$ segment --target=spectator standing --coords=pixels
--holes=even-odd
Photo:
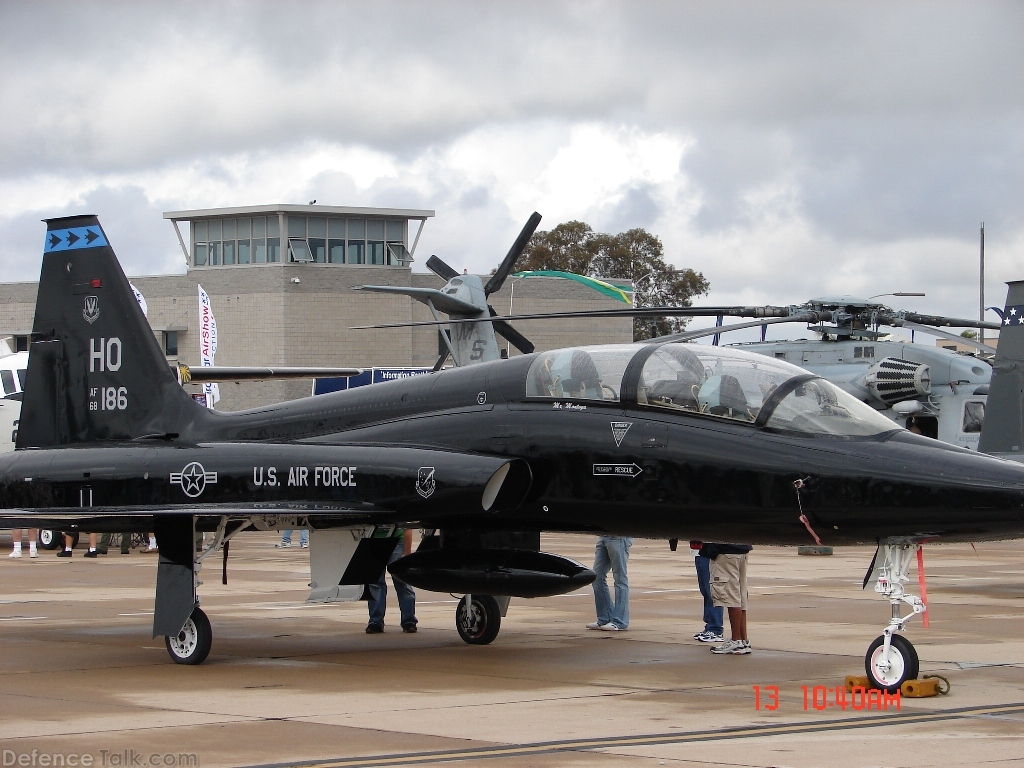
[[[56,557],[64,557],[68,558],[72,557],[73,537],[67,533],[63,533],[64,545],[64,549],[57,553]],[[89,541],[89,546],[88,550],[83,556],[87,558],[96,558],[99,554],[97,550],[98,535],[95,533],[88,533]]]
[[[275,545],[276,548],[290,548],[292,545],[292,537],[293,529],[282,530],[282,541]],[[308,529],[300,529],[300,544],[301,548],[309,548],[309,533]]]
[[[722,644],[711,648],[711,653],[720,654],[745,655],[752,653],[747,633],[747,555],[752,549],[751,545],[735,544],[704,544],[705,553],[713,560],[710,571],[712,597],[715,606],[727,608],[732,639]]]
[[[388,573],[385,567],[378,582],[369,586],[370,596],[368,603],[369,621],[365,630],[366,634],[379,634],[384,632],[384,620],[386,609],[387,594],[386,577]],[[418,622],[415,612],[415,592],[409,585],[392,575],[392,579],[399,605],[401,629],[406,633],[416,633]],[[411,534],[401,529],[395,529],[393,535],[396,539],[396,544],[388,560],[389,565],[402,557],[411,546]]]
[[[693,554],[699,589],[703,599],[703,610],[704,630],[694,635],[694,639],[701,642],[714,643],[721,643],[723,639],[723,608],[715,606],[712,597],[710,583],[710,574],[711,560],[706,554],[703,548],[703,542],[697,541],[690,541],[690,547]]]
[[[12,531],[13,545],[13,549],[9,556],[11,558],[22,558],[22,539],[23,529],[16,529]],[[27,529],[29,541],[29,558],[38,558],[37,542],[38,536],[38,529]]]
[[[98,550],[99,554],[105,555],[107,554],[113,535],[120,535],[120,554],[129,554],[130,550],[131,537],[131,533],[127,532],[116,534],[107,532],[102,534],[99,541]]]
[[[608,631],[626,631],[629,624],[629,588],[627,570],[629,551],[633,541],[632,537],[610,536],[600,536],[595,547],[595,560],[593,568],[597,577],[593,583],[597,620],[587,625],[588,629]],[[609,570],[613,573],[614,593],[614,603],[610,595],[607,583],[607,577]]]

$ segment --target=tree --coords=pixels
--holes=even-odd
[[[631,280],[634,287],[634,306],[639,307],[661,306],[690,307],[694,297],[706,294],[711,286],[702,274],[691,269],[676,269],[665,261],[661,240],[640,227],[613,235],[594,232],[588,224],[578,221],[561,223],[550,231],[538,231],[533,235],[518,266],[524,270],[560,270],[593,277]],[[636,318],[634,322],[634,339],[639,340],[679,332],[685,329],[688,318]]]

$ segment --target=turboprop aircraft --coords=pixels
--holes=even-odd
[[[942,444],[908,432],[831,383],[788,363],[737,350],[672,342],[582,347],[522,355],[235,413],[212,412],[189,398],[169,369],[96,217],[49,219],[17,449],[0,458],[0,527],[30,526],[89,531],[155,530],[160,549],[153,630],[177,663],[199,664],[210,651],[213,630],[197,599],[197,572],[203,560],[245,529],[311,528],[311,599],[350,600],[379,577],[394,542],[371,536],[381,526],[417,527],[434,531],[417,551],[391,564],[390,571],[415,587],[464,594],[455,615],[458,632],[469,644],[493,641],[509,596],[534,597],[569,592],[593,581],[593,572],[563,556],[539,552],[539,531],[570,531],[767,544],[876,544],[877,591],[892,605],[892,617],[865,657],[874,685],[893,691],[919,671],[914,647],[899,631],[926,606],[903,588],[921,541],[975,541],[1024,536],[1024,466]],[[1024,354],[1024,329],[1006,328],[1000,348]],[[195,530],[216,531],[213,545],[195,553]],[[1014,301],[1024,309],[1024,284],[1014,284]]]

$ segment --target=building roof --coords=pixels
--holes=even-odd
[[[388,217],[422,220],[436,216],[434,210],[390,208],[286,204],[265,205],[200,209],[164,212],[162,218],[174,221],[187,221],[208,218],[282,213],[303,214],[328,214],[348,216]]]

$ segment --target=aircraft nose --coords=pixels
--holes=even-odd
[[[888,457],[894,461],[889,470],[897,469],[903,482],[918,488],[918,492],[951,509],[955,508],[963,512],[1000,508],[1006,514],[1020,518],[1024,507],[1024,464],[956,447],[926,437],[905,433],[888,441]]]

